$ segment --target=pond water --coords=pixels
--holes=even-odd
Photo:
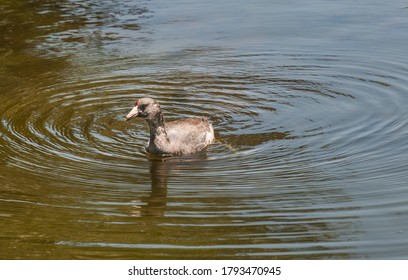
[[[54,0],[37,1],[1,0],[0,5],[0,252],[0,259],[376,259],[406,259],[408,255],[408,1],[339,1],[319,0],[305,1],[257,0],[252,1],[142,0],[138,1]],[[213,122],[217,140],[203,155],[197,157],[157,159],[143,152],[148,136],[147,125],[140,120],[122,121],[136,99],[148,95],[159,101],[168,120],[191,116],[206,116]]]

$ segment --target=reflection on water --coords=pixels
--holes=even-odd
[[[307,6],[258,0],[249,4],[244,1],[175,2],[157,1],[1,1],[0,6],[0,168],[0,221],[3,226],[0,230],[0,258],[21,259],[218,259],[241,258],[261,259],[392,258],[406,258],[408,214],[406,188],[408,160],[407,68],[405,31],[408,24],[406,10],[397,3],[370,2],[361,4],[315,0]],[[160,102],[168,120],[190,116],[207,116],[214,125],[217,140],[203,155],[193,158],[150,158],[143,150],[148,137],[146,124],[140,121],[124,122],[123,117],[134,100],[142,96],[152,96]]]
[[[151,180],[151,192],[146,204],[145,210],[140,212],[142,215],[151,216],[158,216],[156,217],[164,216],[167,198],[167,187],[168,169],[168,165],[166,161],[156,160],[151,160],[149,163],[150,174]]]

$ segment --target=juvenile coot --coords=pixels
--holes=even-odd
[[[204,149],[212,143],[214,139],[214,131],[211,123],[209,123],[207,118],[189,118],[173,121],[166,123],[163,117],[162,111],[159,104],[153,98],[140,98],[135,104],[133,108],[125,118],[126,121],[134,117],[144,119],[148,123],[150,131],[150,139],[146,147],[146,151],[153,154],[162,155],[186,155],[195,153]]]

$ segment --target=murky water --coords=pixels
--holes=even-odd
[[[0,4],[0,222],[0,259],[216,259],[247,258],[251,259],[408,258],[408,9],[405,1],[340,1],[314,0],[306,4],[301,1],[121,1],[14,1],[2,0]],[[124,122],[123,118],[137,98],[150,95],[160,102],[168,119],[190,116],[210,117],[216,131],[217,142],[209,148],[205,156],[162,160],[151,158],[144,152],[148,134],[146,124],[140,121]]]

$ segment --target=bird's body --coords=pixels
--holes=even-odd
[[[150,98],[142,98],[136,102],[134,107],[126,117],[126,120],[136,117],[145,119],[149,126],[150,134],[150,138],[146,148],[147,152],[158,155],[186,155],[200,152],[212,143],[214,139],[214,131],[212,126],[206,118],[189,118],[173,121],[166,123],[163,117],[162,111],[159,104],[154,100]]]

